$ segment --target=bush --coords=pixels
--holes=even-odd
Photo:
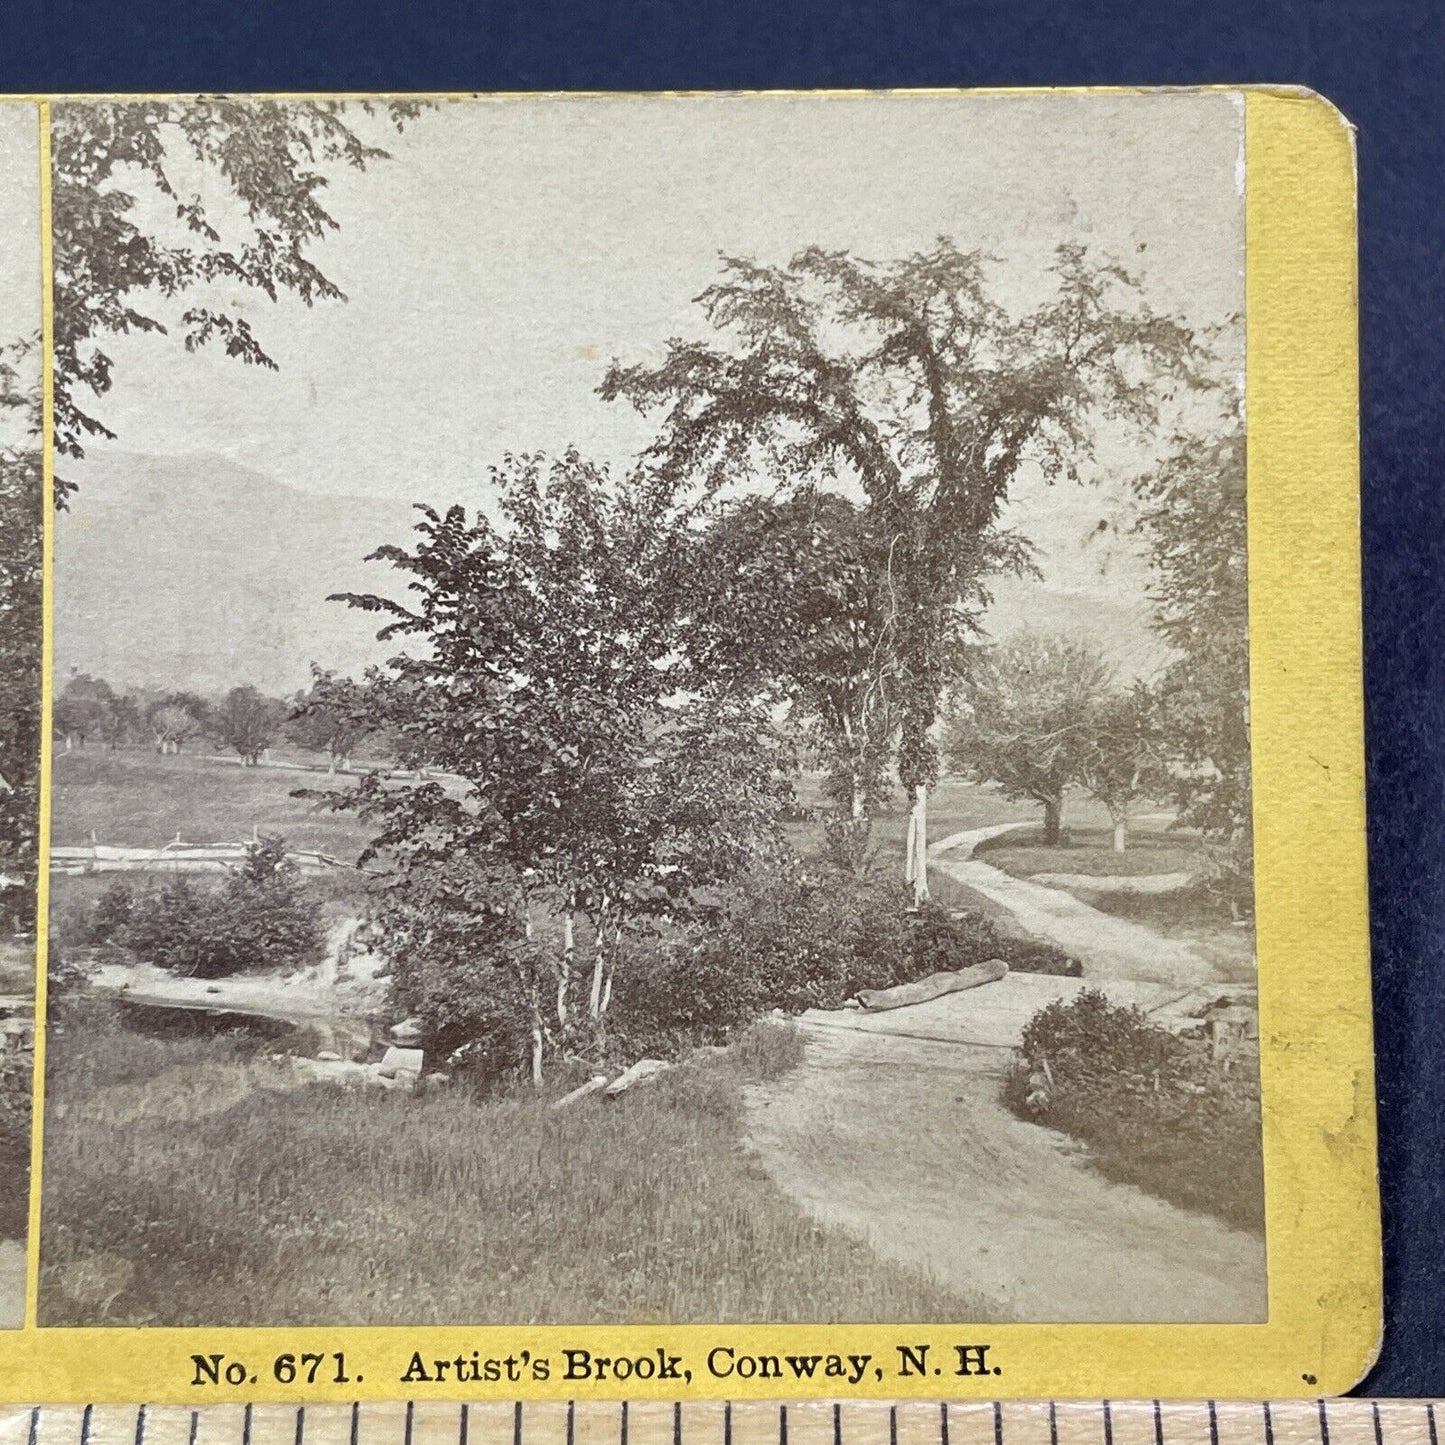
[[[749,876],[728,890],[714,919],[668,939],[635,944],[617,977],[611,1027],[635,1051],[664,1055],[691,1044],[724,1042],[733,1030],[775,1008],[794,1013],[810,1007],[838,1008],[863,989],[883,988],[998,957],[1020,971],[1077,974],[1079,965],[1052,945],[1014,938],[977,913],[955,916],[933,904],[913,912],[910,893],[900,881],[877,870],[854,870],[825,865]]]
[[[68,942],[100,950],[115,948],[180,974],[210,977],[299,966],[320,956],[324,938],[320,909],[286,859],[285,841],[272,838],[252,845],[242,868],[219,888],[202,887],[178,874],[157,889],[118,881],[104,891],[83,921],[67,920]]]
[[[1240,1229],[1263,1230],[1263,1172],[1257,1058],[1235,1057],[1227,1068],[1213,1058],[1204,1040],[1177,1036],[1155,1025],[1137,1008],[1112,1006],[1101,992],[1086,989],[1068,1004],[1056,1000],[1036,1014],[1023,1031],[1019,1063],[1005,1081],[1004,1100],[1015,1113],[1073,1135],[1091,1146],[1094,1164],[1107,1177],[1142,1188],[1173,1203],[1216,1214]]]
[[[1079,966],[1051,945],[1015,939],[976,913],[956,917],[933,905],[915,913],[902,880],[874,869],[841,867],[825,861],[752,873],[720,892],[707,914],[683,927],[626,938],[603,1031],[590,1025],[586,1003],[592,936],[584,920],[576,928],[577,964],[567,996],[567,1021],[558,1021],[555,963],[559,948],[556,920],[537,919],[534,936],[526,936],[515,906],[516,884],[458,856],[417,869],[383,899],[377,916],[398,1012],[420,1019],[423,1047],[436,1059],[451,1056],[478,1081],[490,1082],[528,1070],[535,1004],[550,1076],[559,1058],[574,1067],[630,1062],[642,1056],[673,1058],[697,1045],[725,1043],[741,1028],[777,1008],[792,1013],[811,1007],[836,1008],[858,993],[999,957],[1022,971],[1076,973]]]

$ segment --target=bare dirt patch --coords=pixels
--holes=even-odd
[[[1264,1241],[1206,1216],[1181,1210],[1129,1186],[1111,1183],[1088,1168],[1081,1147],[1052,1131],[1018,1120],[999,1103],[999,1082],[1010,1051],[839,1031],[808,1030],[806,1062],[791,1075],[747,1091],[747,1139],[777,1183],[815,1219],[862,1235],[883,1259],[923,1269],[946,1288],[983,1297],[993,1317],[1041,1321],[1263,1321],[1266,1307]]]

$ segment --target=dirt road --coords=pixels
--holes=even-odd
[[[999,1079],[1010,1055],[1006,1049],[938,1043],[804,1024],[807,1059],[793,1074],[749,1093],[748,1140],[777,1182],[814,1217],[864,1235],[881,1256],[923,1268],[944,1284],[994,1303],[997,1318],[1033,1321],[1256,1321],[1265,1319],[1263,1242],[1208,1217],[1185,1212],[1131,1187],[1113,1184],[1086,1167],[1065,1137],[1015,1118],[999,1102]],[[954,995],[961,1009],[970,995]]]
[[[1217,981],[1220,977],[1214,966],[1188,946],[1137,923],[1101,912],[1061,889],[1014,877],[973,857],[974,849],[983,841],[1013,830],[1019,824],[1004,824],[952,834],[929,847],[929,865],[1007,909],[1024,931],[1052,942],[1083,962],[1085,977],[1187,985]]]
[[[1000,1102],[1000,1084],[1025,1021],[1050,997],[1078,990],[1079,981],[1013,974],[1002,982],[885,1015],[809,1013],[800,1022],[808,1048],[803,1066],[749,1097],[749,1141],[779,1185],[813,1216],[864,1235],[881,1256],[921,1267],[959,1292],[990,1299],[999,1317],[1038,1322],[1257,1321],[1266,1318],[1264,1241],[1101,1177],[1067,1137],[1014,1117]],[[931,846],[929,863],[1005,907],[1026,931],[1051,941],[1081,960],[1085,977],[1118,1001],[1159,1013],[1189,1011],[1196,990],[1220,979],[1213,965],[1186,946],[1130,921],[1106,915],[1059,890],[1015,878],[971,857],[977,844],[1019,825],[1004,824],[953,835]]]

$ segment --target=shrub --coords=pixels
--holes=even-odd
[[[617,978],[612,1031],[635,1051],[665,1055],[689,1044],[723,1042],[733,1030],[775,1008],[794,1013],[810,1007],[837,1008],[863,989],[882,988],[999,957],[1020,971],[1077,974],[1079,965],[1052,945],[1015,938],[978,913],[955,916],[934,904],[912,912],[909,892],[899,880],[878,871],[822,866],[750,875],[727,891],[715,918],[668,939],[635,944]]]
[[[23,1239],[26,1232],[29,1202],[29,1174],[31,1147],[31,1105],[33,1081],[33,1053],[27,1048],[12,1048],[0,1053],[0,1239]]]
[[[454,1055],[477,1080],[490,1082],[529,1068],[534,1021],[543,1031],[549,1073],[557,1060],[587,1060],[589,1067],[647,1056],[673,1058],[695,1045],[726,1043],[737,1030],[775,1009],[837,1008],[863,989],[885,987],[997,957],[1027,972],[1077,972],[1077,964],[1051,945],[1015,939],[978,914],[955,917],[937,906],[914,912],[902,881],[875,869],[838,866],[825,860],[754,872],[717,891],[705,914],[683,926],[625,937],[604,1030],[588,1028],[586,988],[591,939],[586,923],[578,923],[578,961],[567,997],[566,1022],[559,1018],[556,922],[538,918],[534,936],[526,936],[517,910],[515,881],[490,877],[461,858],[419,868],[383,899],[377,916],[398,1012],[419,1018],[424,1048],[437,1059]]]
[[[1263,1173],[1257,1058],[1234,1057],[1227,1068],[1213,1058],[1204,1040],[1177,1036],[1155,1025],[1137,1008],[1112,1006],[1101,992],[1086,989],[1069,1003],[1055,1001],[1036,1014],[1023,1031],[1019,1064],[1006,1079],[1003,1098],[1015,1113],[1069,1133],[1090,1145],[1095,1166],[1109,1178],[1135,1185],[1179,1205],[1214,1213],[1237,1227],[1258,1231],[1263,1229]]]
[[[319,956],[324,939],[320,909],[286,859],[286,844],[272,837],[251,846],[241,869],[218,888],[206,888],[177,874],[160,887],[136,887],[126,882],[113,883],[97,900],[87,919],[68,922],[72,942],[95,949],[116,948],[180,974],[210,977],[299,966]]]

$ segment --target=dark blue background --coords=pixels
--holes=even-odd
[[[1372,881],[1388,1320],[1384,1356],[1365,1387],[1375,1395],[1445,1393],[1445,1245],[1440,1220],[1445,1174],[1445,957],[1445,878],[1442,558],[1445,554],[1445,452],[1440,415],[1445,363],[1445,9],[1434,0],[1339,4],[1234,0],[1163,0],[1069,5],[1066,0],[1009,0],[1005,3],[665,3],[655,0],[490,4],[307,0],[65,3],[0,10],[0,91],[415,89],[614,89],[1119,83],[1284,82],[1310,85],[1332,98],[1359,128],[1363,358],[1364,530]]]

